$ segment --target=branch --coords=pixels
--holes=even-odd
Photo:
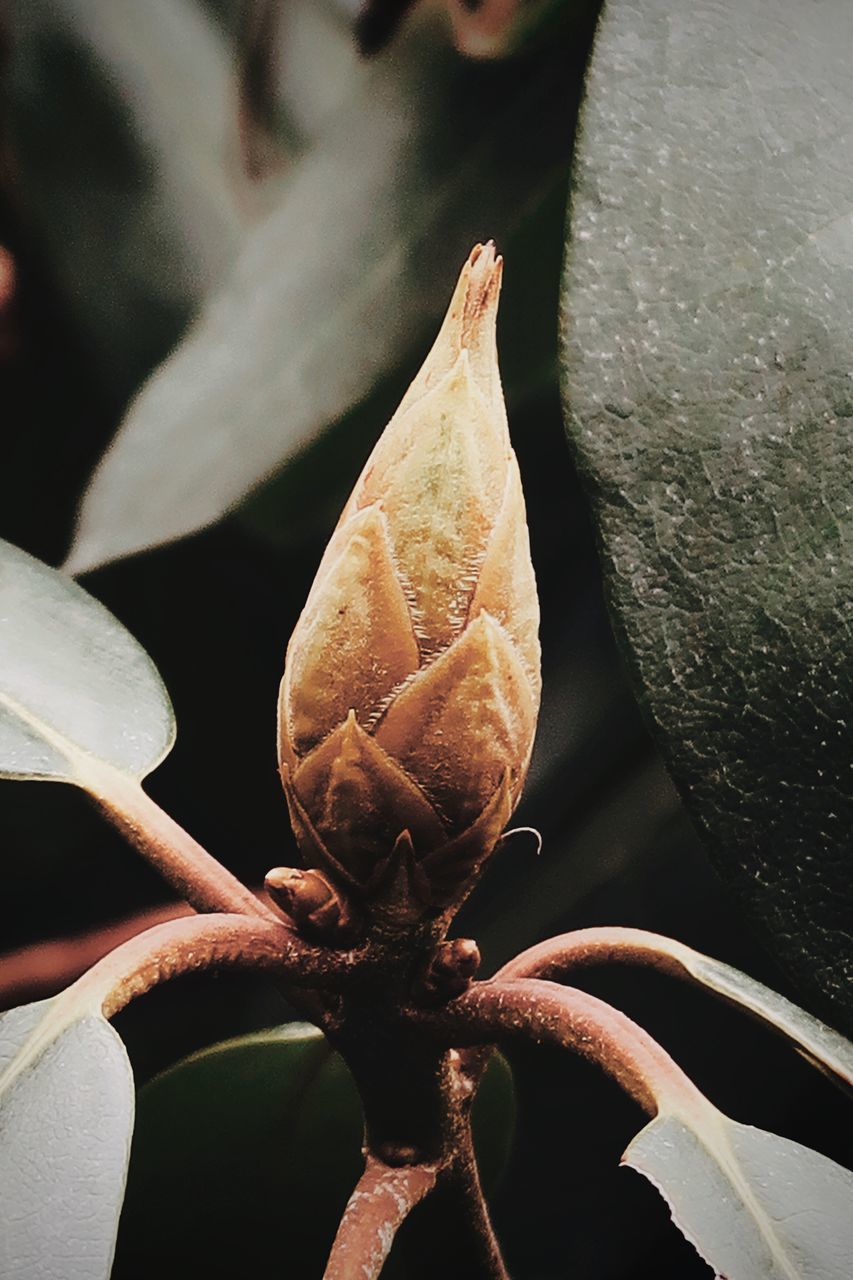
[[[431,1024],[439,1034],[458,1046],[475,1046],[519,1036],[573,1050],[603,1068],[648,1114],[655,1115],[660,1109],[694,1113],[696,1107],[707,1109],[704,1097],[661,1046],[628,1017],[597,998],[579,990],[536,979],[479,982],[435,1015],[413,1014],[419,1022]]]
[[[451,1164],[442,1174],[437,1187],[412,1224],[413,1238],[405,1241],[407,1272],[431,1280],[437,1275],[463,1275],[468,1280],[510,1280],[495,1236],[480,1181],[469,1127],[467,1123]],[[453,1249],[454,1268],[447,1267],[448,1245]]]
[[[495,976],[498,981],[526,978],[541,978],[562,981],[570,970],[602,962],[632,963],[644,965],[706,989],[729,1004],[748,1013],[790,1041],[837,1083],[853,1088],[853,1057],[848,1042],[834,1030],[774,991],[728,965],[704,955],[670,938],[643,930],[613,927],[601,927],[576,931],[546,941],[527,950],[506,964]]]
[[[496,980],[511,980],[521,978],[539,978],[559,981],[569,970],[603,962],[640,963],[689,981],[697,981],[684,962],[687,956],[698,958],[698,954],[674,940],[643,930],[618,927],[602,927],[578,930],[549,939],[524,951],[504,965],[495,976]]]
[[[431,1163],[397,1167],[389,1166],[371,1156],[361,1177],[349,1200],[336,1235],[324,1275],[324,1280],[352,1280],[356,1275],[364,1280],[376,1280],[388,1255],[397,1231],[410,1212],[436,1185],[437,1167]]]
[[[186,901],[199,911],[237,913],[279,922],[279,918],[270,907],[259,901],[247,887],[220,863],[146,794],[138,782],[100,763],[80,780],[108,817]]]
[[[274,923],[240,915],[192,916],[158,925],[118,947],[69,988],[62,998],[73,1004],[84,1004],[110,1018],[132,1000],[159,983],[187,973],[222,967],[272,970],[292,987],[338,988],[361,962],[359,951],[336,951],[306,944],[282,922]]]
[[[34,943],[0,955],[0,1009],[7,1009],[19,1004],[52,996],[63,990],[114,949],[151,927],[194,914],[185,902],[174,902],[133,914],[112,923],[73,935]]]

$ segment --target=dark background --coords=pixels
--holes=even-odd
[[[557,387],[552,379],[511,403],[511,428],[524,480],[542,609],[544,688],[541,726],[531,778],[517,821],[542,831],[543,851],[521,834],[501,853],[461,916],[459,930],[480,940],[486,973],[529,944],[556,932],[593,924],[633,925],[666,933],[741,968],[796,999],[713,874],[650,742],[623,676],[605,613],[593,535],[565,443]],[[277,510],[279,480],[216,528],[85,576],[84,585],[116,614],[152,655],[171,694],[180,728],[175,749],[148,784],[153,797],[249,884],[259,884],[267,868],[297,860],[274,762],[275,705],[285,646],[338,511],[391,407],[423,353],[422,349],[338,432],[299,461],[298,483],[310,497],[293,518]],[[636,1174],[618,1169],[619,1155],[642,1121],[637,1109],[587,1066],[549,1052],[513,1054],[518,1126],[511,1161],[493,1198],[495,1220],[513,1275],[523,1280],[706,1276],[709,1271],[670,1225],[665,1204]],[[68,547],[78,497],[121,416],[125,398],[110,385],[78,325],[16,183],[16,148],[7,137],[0,211],[0,240],[15,260],[15,290],[2,315],[0,535],[51,563],[60,563]],[[71,787],[0,783],[0,841],[5,857],[1,946],[4,951],[85,933],[169,899],[168,890]],[[729,1010],[656,974],[588,970],[583,983],[647,1025],[717,1104],[734,1117],[797,1139],[843,1162],[850,1152],[840,1096],[789,1049]],[[276,1187],[222,1220],[219,1232],[199,1235],[192,1197],[206,1194],[186,1149],[163,1150],[164,1165],[188,1168],[185,1219],[157,1203],[156,1177],[137,1193],[133,1178],[115,1280],[161,1275],[320,1275],[334,1220],[327,1208],[345,1197],[356,1158],[350,1128],[342,1151],[325,1131],[318,1156],[328,1178],[326,1210],[300,1195],[297,1178],[284,1204]],[[180,981],[131,1007],[119,1019],[139,1085],[198,1046],[284,1020],[290,1013],[266,981],[225,976]],[[149,363],[164,356],[181,326],[171,315],[159,327],[147,317]],[[560,254],[554,235],[527,249],[543,275]],[[517,342],[517,316],[501,329],[505,345]],[[296,1257],[288,1267],[289,1241],[297,1237]]]

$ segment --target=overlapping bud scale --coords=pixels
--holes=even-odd
[[[521,792],[532,748],[540,694],[538,608],[520,479],[509,438],[497,362],[495,324],[502,265],[490,246],[476,248],[465,266],[434,347],[377,444],[340,519],[288,648],[279,709],[280,764],[294,828],[305,860],[369,896],[395,862],[407,861],[411,915],[442,909],[460,896],[497,841]]]

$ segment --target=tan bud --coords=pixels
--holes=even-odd
[[[288,648],[279,706],[279,758],[292,821],[304,859],[371,899],[392,883],[397,921],[440,911],[460,899],[496,843],[521,793],[531,754],[540,694],[539,614],[519,472],[509,439],[498,368],[495,329],[502,263],[491,245],[475,248],[464,268],[436,343],[369,459],[338,524]]]

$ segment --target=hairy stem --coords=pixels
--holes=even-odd
[[[853,1054],[845,1038],[780,995],[722,962],[713,959],[673,939],[643,930],[615,927],[601,927],[580,930],[544,941],[515,957],[496,974],[496,980],[503,981],[525,978],[540,978],[562,981],[569,971],[604,962],[641,964],[703,988],[734,1007],[749,1014],[805,1052],[814,1064],[842,1087],[853,1088]]]
[[[172,902],[142,911],[84,932],[33,943],[0,955],[0,1010],[51,996],[65,989],[111,951],[151,927],[194,914],[186,902]]]
[[[701,1093],[663,1049],[645,1031],[625,1015],[595,997],[578,990],[537,979],[479,982],[429,1020],[441,1038],[458,1045],[476,1045],[519,1037],[570,1048],[603,1068],[648,1113],[654,1115],[659,1109],[690,1110],[707,1105]]]
[[[539,978],[559,981],[569,970],[604,962],[639,963],[688,980],[695,980],[685,962],[687,956],[699,958],[697,953],[673,940],[644,930],[620,927],[600,927],[579,930],[549,939],[522,952],[501,968],[494,977],[499,981],[523,978]]]
[[[105,813],[183,898],[199,911],[237,913],[278,922],[279,917],[249,889],[209,853],[143,791],[141,784],[108,767],[99,764],[93,777],[81,779]]]
[[[112,1017],[134,998],[150,990],[153,986],[182,974],[220,967],[271,970],[294,987],[336,988],[358,964],[357,952],[336,952],[306,944],[281,921],[275,923],[235,914],[182,918],[151,928],[104,957],[65,994],[68,999],[98,1008],[106,1018]]]
[[[438,1168],[433,1164],[420,1164],[398,1167],[388,1166],[370,1155],[363,1173],[349,1200],[335,1238],[324,1275],[324,1280],[375,1280],[379,1275],[393,1243],[397,1230],[410,1212],[435,1187]]]
[[[366,945],[377,963],[344,993],[339,1007],[325,1023],[326,1034],[348,1063],[364,1105],[366,1148],[370,1158],[385,1167],[406,1168],[429,1166],[437,1170],[436,1185],[401,1230],[399,1248],[411,1280],[432,1280],[440,1274],[446,1280],[508,1280],[480,1187],[470,1129],[471,1107],[476,1090],[452,1044],[437,1045],[430,1026],[416,1026],[408,1017],[410,991],[417,986],[437,940],[425,936],[420,939],[421,954],[411,954],[414,944],[411,936],[399,939],[369,939]]]
[[[462,1209],[469,1252],[477,1268],[477,1273],[489,1280],[509,1280],[500,1247],[494,1232],[480,1180],[469,1132],[468,1141],[468,1150],[456,1164],[449,1182],[449,1189],[454,1195],[456,1204]]]
[[[442,1170],[436,1187],[415,1216],[405,1227],[400,1244],[406,1263],[406,1274],[413,1280],[430,1280],[439,1275],[445,1280],[509,1280],[499,1245],[494,1233],[480,1182],[468,1124],[459,1134],[452,1158]]]

